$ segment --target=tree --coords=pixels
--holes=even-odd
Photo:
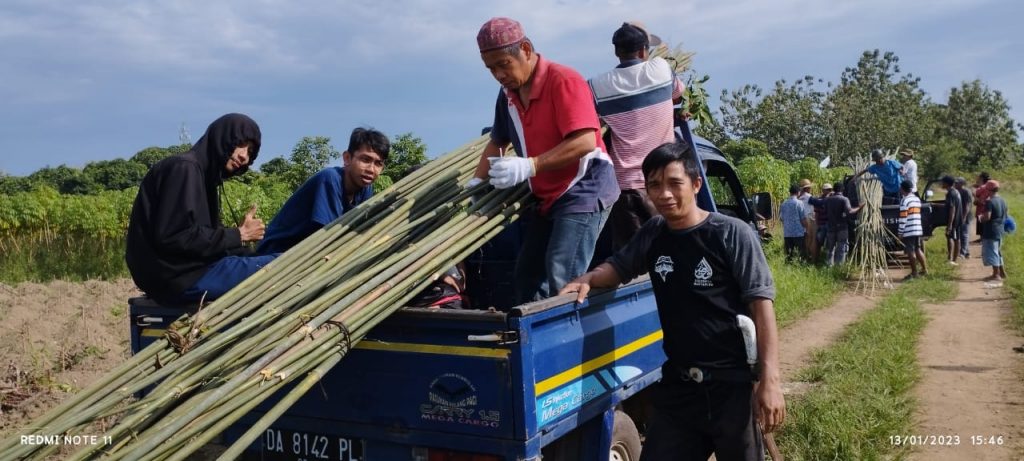
[[[333,160],[340,158],[341,153],[330,144],[330,138],[323,136],[305,136],[296,144],[292,151],[291,158],[291,162],[296,166],[301,177],[300,184],[314,174],[327,166]]]
[[[45,167],[27,176],[32,188],[45,185],[50,187],[64,194],[89,194],[97,192],[101,189],[85,175],[81,170],[63,165],[56,167]]]
[[[942,130],[959,143],[966,152],[964,159],[969,167],[976,169],[990,169],[1008,166],[1019,160],[1018,156],[1017,133],[1014,127],[1014,122],[1009,113],[1010,107],[1000,91],[992,90],[978,79],[971,82],[965,82],[958,88],[952,88],[947,104],[942,112],[943,120]]]
[[[940,137],[920,148],[920,179],[926,183],[929,180],[937,179],[944,175],[962,170],[964,166],[964,160],[968,156],[968,152],[959,141],[948,137]],[[919,184],[919,188],[923,188],[925,184]]]
[[[123,159],[115,159],[103,161],[91,162],[84,167],[83,172],[88,181],[95,184],[100,190],[122,190],[139,185],[148,170],[147,166],[141,163]]]
[[[265,162],[259,167],[259,171],[265,175],[270,176],[285,176],[290,169],[293,168],[293,164],[283,157],[278,156]]]
[[[809,75],[790,84],[783,80],[777,81],[769,94],[756,85],[747,85],[731,92],[723,91],[721,98],[722,104],[720,108],[726,133],[735,138],[752,138],[763,142],[777,157],[790,161],[797,160],[806,156],[819,157],[827,150],[828,135],[822,114],[826,93],[817,87],[824,82]]]
[[[129,160],[138,164],[144,165],[146,169],[150,169],[158,162],[175,154],[168,148],[159,148],[155,144],[138,152],[133,156]]]
[[[729,140],[721,145],[721,150],[733,163],[737,163],[748,157],[757,156],[771,156],[771,152],[765,143],[756,139],[745,138],[740,140]]]
[[[878,49],[864,52],[855,67],[849,67],[843,72],[840,83],[827,97],[824,114],[830,137],[828,153],[832,156],[833,162],[845,163],[852,158],[865,155],[873,148],[919,147],[928,143],[934,136],[936,125],[930,109],[932,105],[925,92],[918,87],[920,79],[910,74],[901,74],[898,57],[892,52],[881,53]]]
[[[411,169],[425,163],[427,159],[426,154],[427,147],[421,138],[414,136],[411,132],[397,135],[392,139],[390,152],[383,171],[382,175],[387,176],[395,183],[407,175]]]

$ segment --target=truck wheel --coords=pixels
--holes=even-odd
[[[612,440],[609,461],[635,461],[639,460],[641,449],[640,435],[632,419],[624,412],[616,409],[614,417]]]

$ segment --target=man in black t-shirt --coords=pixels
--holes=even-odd
[[[648,194],[660,214],[647,222],[626,246],[604,263],[569,283],[560,293],[576,292],[581,303],[592,287],[613,287],[649,271],[664,335],[663,347],[668,359],[662,369],[662,379],[653,392],[654,413],[650,418],[641,460],[706,459],[713,453],[720,460],[763,460],[760,430],[771,433],[783,423],[786,414],[777,355],[777,332],[773,304],[776,289],[758,237],[746,222],[698,208],[695,197],[702,186],[694,151],[688,145],[668,143],[652,151],[642,164]],[[761,367],[750,367],[738,316],[751,317],[756,328],[756,353]]]
[[[946,198],[944,203],[947,213],[946,234],[947,240],[947,257],[949,265],[958,265],[956,261],[960,254],[960,235],[963,219],[963,209],[961,195],[954,187],[955,179],[951,176],[946,175],[941,180],[943,189],[946,189]]]

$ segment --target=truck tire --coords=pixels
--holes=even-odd
[[[613,429],[609,461],[636,461],[640,459],[641,445],[640,436],[636,426],[628,414],[620,410],[615,410]]]

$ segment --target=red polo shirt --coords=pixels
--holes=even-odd
[[[547,152],[564,140],[567,135],[581,129],[592,129],[597,148],[577,162],[558,169],[539,173],[529,181],[532,192],[541,200],[540,212],[545,215],[554,208],[559,212],[592,212],[611,206],[618,197],[618,188],[615,182],[613,166],[600,136],[600,127],[593,97],[588,84],[579,73],[568,67],[548,61],[539,55],[532,79],[529,109],[524,109],[516,91],[506,90],[499,94],[491,137],[498,144],[512,143],[520,156],[536,157]]]

